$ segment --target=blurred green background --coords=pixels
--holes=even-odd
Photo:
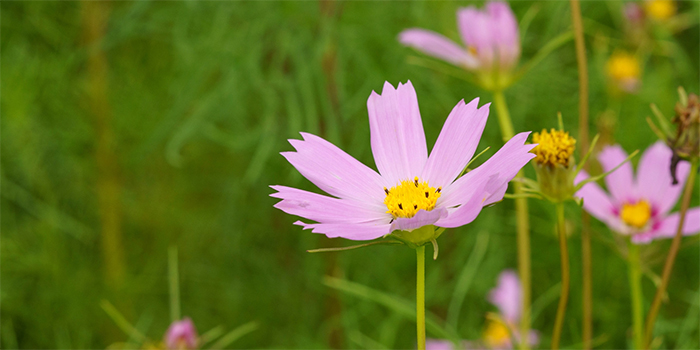
[[[219,1],[128,2],[2,1],[1,9],[1,229],[0,346],[4,348],[103,348],[128,338],[100,306],[102,299],[110,302],[141,332],[158,342],[170,322],[168,286],[168,247],[178,249],[182,315],[192,317],[200,333],[222,324],[228,330],[254,320],[260,327],[230,345],[239,348],[413,348],[415,323],[397,310],[324,285],[324,275],[350,280],[412,303],[415,293],[415,253],[406,247],[378,246],[343,253],[309,254],[306,249],[342,246],[350,242],[311,233],[291,224],[298,219],[273,208],[270,185],[279,184],[318,191],[278,154],[292,149],[286,140],[303,131],[321,135],[373,168],[365,99],[387,81],[395,85],[410,79],[415,85],[430,148],[449,112],[460,99],[491,102],[491,95],[453,76],[411,62],[434,62],[396,42],[400,30],[420,26],[459,40],[455,20],[456,8],[475,3],[463,1],[411,2]],[[677,2],[678,11],[695,19],[675,33],[655,27],[643,64],[641,89],[635,94],[613,94],[605,76],[605,62],[612,52],[632,48],[622,31],[621,2],[586,1],[582,5],[590,68],[591,128],[605,143],[619,143],[629,151],[647,148],[656,138],[644,120],[653,101],[670,117],[681,84],[690,92],[698,92],[698,2]],[[427,265],[427,307],[442,323],[455,296],[463,302],[455,329],[464,340],[480,338],[487,312],[496,310],[485,298],[503,269],[516,267],[514,204],[507,200],[484,211],[473,224],[449,230],[440,238],[440,257]],[[578,91],[574,43],[569,40],[505,92],[517,132],[556,127],[556,112],[562,111],[566,127],[576,136]],[[627,348],[631,322],[626,264],[618,248],[625,244],[593,219],[594,317],[595,345],[600,348]],[[666,348],[699,348],[700,274],[697,236],[684,240],[657,328]],[[546,347],[553,327],[560,273],[552,204],[531,200],[533,300],[540,312],[532,322]],[[568,1],[511,2],[516,17],[534,16],[522,40],[522,65],[552,38],[571,29]],[[571,233],[572,288],[562,342],[563,347],[581,347],[580,210],[572,204],[567,209]],[[642,252],[649,277],[643,281],[645,304],[650,304],[669,241],[644,246]],[[478,150],[491,146],[488,156],[502,145],[493,110]],[[469,287],[464,295],[453,292],[462,275]]]

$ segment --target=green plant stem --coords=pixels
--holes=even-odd
[[[417,273],[416,296],[416,312],[417,334],[417,350],[425,350],[426,346],[425,309],[425,246],[416,247],[417,259]]]
[[[569,261],[565,226],[564,209],[564,204],[560,202],[556,204],[557,228],[559,238],[561,259],[562,283],[559,302],[556,317],[552,338],[551,349],[558,349],[568,298],[569,288]]]
[[[589,115],[588,82],[588,73],[584,35],[584,31],[579,0],[570,0],[571,13],[574,30],[579,83],[579,135],[578,139],[580,154],[584,154],[588,148],[588,119]],[[583,350],[591,349],[592,329],[592,281],[590,223],[590,218],[588,214],[582,210],[582,230],[581,234],[582,252],[582,313],[583,319],[582,330]]]
[[[529,347],[529,339],[531,316],[531,280],[529,223],[527,198],[516,196],[515,200],[518,259],[518,270],[522,288],[522,311],[520,323],[520,349],[527,350]],[[514,130],[505,99],[502,91],[496,91],[494,94],[494,104],[496,109],[502,136],[505,143],[514,136]],[[520,182],[512,182],[515,196],[524,195]],[[521,170],[516,176],[516,178],[523,178],[523,171]]]
[[[658,287],[647,317],[644,344],[644,348],[649,349],[656,317],[658,313],[662,299],[668,284],[678,250],[679,250],[682,236],[682,229],[684,225],[687,211],[689,207],[695,181],[698,170],[699,158],[694,158],[691,162],[690,172],[686,182],[681,203],[679,223],[677,230],[672,242],[663,270],[661,283]]]
[[[629,281],[630,285],[633,326],[634,349],[641,349],[643,345],[643,304],[642,299],[641,276],[639,249],[639,246],[631,242],[630,241],[628,252]]]

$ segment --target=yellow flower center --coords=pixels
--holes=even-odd
[[[640,65],[638,60],[635,56],[625,53],[614,53],[609,59],[607,63],[607,74],[614,80],[619,81],[633,79],[638,79],[640,76]]]
[[[620,213],[620,217],[623,222],[628,225],[639,229],[643,228],[648,222],[651,217],[651,207],[649,203],[645,200],[641,200],[635,203],[627,203],[623,204],[622,209]]]
[[[533,143],[539,144],[531,151],[536,155],[535,162],[541,165],[546,165],[553,167],[560,165],[568,167],[575,149],[576,140],[566,132],[553,129],[548,133],[544,128],[541,133],[533,133]]]
[[[389,189],[384,188],[386,195],[384,202],[388,209],[387,213],[389,213],[395,218],[412,218],[421,209],[428,211],[434,209],[437,200],[440,196],[441,188],[430,187],[427,182],[421,182],[417,176],[413,181],[407,180],[402,180],[400,184]]]
[[[669,18],[673,16],[676,12],[676,6],[672,0],[650,0],[645,3],[646,13],[652,18],[659,20],[664,20]]]
[[[484,342],[487,347],[492,348],[501,348],[510,341],[510,333],[508,327],[502,322],[498,320],[491,320],[488,325],[482,336]]]

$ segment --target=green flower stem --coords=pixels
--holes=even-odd
[[[630,285],[633,326],[634,349],[641,349],[643,345],[643,308],[642,297],[641,276],[639,246],[631,242],[630,241],[628,252],[629,281]]]
[[[531,313],[531,282],[529,222],[527,198],[521,197],[516,197],[524,195],[521,182],[512,182],[515,195],[516,222],[518,255],[518,269],[522,287],[522,311],[520,325],[520,332],[521,336],[520,345],[520,349],[527,350],[529,347],[529,340]],[[514,137],[514,130],[502,90],[494,93],[494,103],[498,118],[502,136],[505,142]],[[516,178],[524,178],[522,169],[516,176]]]
[[[588,118],[589,114],[588,81],[588,73],[584,35],[584,31],[579,0],[570,0],[571,13],[574,30],[579,83],[579,137],[578,141],[580,148],[580,154],[584,154],[588,148]],[[591,249],[590,226],[590,217],[586,212],[582,210],[582,229],[581,233],[582,247],[582,297],[582,307],[583,323],[582,327],[583,345],[583,349],[591,349],[592,329],[592,284]]]
[[[417,341],[417,350],[426,350],[425,306],[425,246],[423,245],[416,248],[417,258],[417,275],[416,298],[416,305]]]
[[[644,344],[644,349],[649,349],[656,317],[658,313],[662,299],[662,297],[665,293],[678,250],[679,250],[682,236],[682,229],[684,225],[687,211],[689,207],[695,181],[698,170],[698,165],[699,159],[696,157],[691,160],[691,166],[689,175],[686,181],[681,204],[679,223],[676,234],[673,239],[663,270],[661,283],[659,285],[647,316]]]
[[[557,229],[559,238],[561,259],[562,283],[561,291],[552,338],[551,349],[558,349],[568,297],[569,289],[569,262],[566,233],[565,229],[564,208],[564,204],[561,202],[556,204],[557,222]]]

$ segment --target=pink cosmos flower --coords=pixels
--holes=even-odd
[[[583,208],[592,215],[607,224],[612,230],[624,235],[631,235],[632,242],[639,244],[662,238],[672,238],[676,233],[679,221],[679,213],[669,214],[679,198],[690,169],[689,164],[684,161],[678,164],[677,172],[679,183],[673,186],[670,169],[672,150],[660,141],[647,148],[641,158],[636,176],[633,177],[632,166],[627,162],[618,169],[605,177],[606,186],[610,194],[606,193],[594,182],[585,185],[577,193],[583,200]],[[626,152],[618,145],[605,147],[598,157],[604,171],[609,171],[627,158]],[[688,235],[700,232],[700,207],[688,209],[682,233]],[[576,179],[577,183],[589,177],[583,170]]]
[[[173,322],[167,330],[164,341],[167,348],[180,350],[185,349],[196,349],[199,341],[195,326],[190,318],[187,317],[182,320]]]
[[[520,133],[507,142],[496,154],[477,168],[459,177],[475,152],[489,113],[488,104],[478,109],[478,98],[465,105],[463,100],[458,103],[449,115],[429,156],[414,87],[409,80],[405,85],[399,84],[396,89],[386,81],[381,96],[373,91],[367,102],[369,116],[371,148],[379,172],[374,171],[324,139],[307,133],[301,133],[303,140],[289,140],[297,152],[282,152],[283,156],[306,178],[331,196],[327,196],[283,186],[270,186],[277,191],[270,196],[283,199],[274,206],[289,214],[296,215],[317,223],[294,222],[302,227],[332,238],[341,237],[352,240],[372,240],[389,234],[395,230],[410,231],[428,225],[450,228],[467,224],[475,219],[483,207],[501,200],[511,179],[534,155],[528,152],[536,145],[524,145],[529,133]]]
[[[516,19],[507,3],[499,1],[487,3],[483,11],[479,11],[473,6],[459,9],[457,13],[457,21],[461,37],[467,48],[462,47],[451,40],[437,33],[427,30],[415,28],[405,30],[399,34],[399,40],[403,45],[412,47],[427,54],[470,70],[489,70],[495,66],[502,70],[509,70],[517,63],[520,53],[519,31]]]

